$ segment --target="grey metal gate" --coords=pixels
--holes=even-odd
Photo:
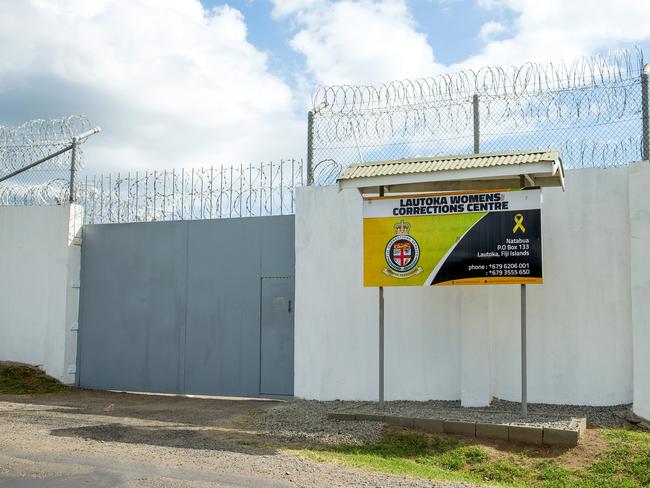
[[[83,231],[78,366],[79,385],[86,388],[215,395],[293,395],[294,216],[275,216],[217,220],[94,225],[85,226]]]

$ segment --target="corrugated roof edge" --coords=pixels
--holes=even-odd
[[[560,166],[563,170],[559,150],[555,149],[546,149],[544,150],[518,151],[508,152],[474,153],[457,155],[424,157],[414,158],[405,158],[394,160],[385,160],[366,163],[356,163],[349,165],[339,177],[337,181],[348,179],[370,177],[375,176],[371,170],[367,174],[361,175],[357,171],[363,168],[369,169],[380,166],[387,166],[409,164],[441,162],[452,161],[468,161],[492,158],[510,158],[520,156],[528,156],[539,155],[539,157],[526,161],[514,162],[516,161],[504,163],[509,165],[522,164],[531,164],[548,161],[559,161]],[[498,161],[493,164],[498,165]]]

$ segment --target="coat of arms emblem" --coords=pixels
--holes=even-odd
[[[420,249],[418,243],[413,237],[409,235],[411,225],[403,220],[393,225],[396,235],[389,240],[385,249],[385,257],[388,267],[383,270],[384,274],[398,278],[407,278],[415,275],[421,272],[422,268],[417,266],[420,255]]]

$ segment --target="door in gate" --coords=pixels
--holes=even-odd
[[[294,359],[293,343],[294,333],[293,309],[294,285],[293,278],[285,277],[281,278],[262,278],[261,295],[261,346],[260,369],[260,393],[270,395],[293,395]]]

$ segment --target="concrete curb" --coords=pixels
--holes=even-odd
[[[486,438],[504,440],[509,440],[509,430],[507,425],[494,424],[488,423],[476,423],[476,436],[482,438]]]
[[[572,447],[577,446],[586,429],[586,418],[572,418],[568,429],[564,429],[536,426],[501,424],[427,418],[408,417],[373,414],[340,413],[327,413],[327,418],[331,420],[350,421],[378,421],[393,425],[417,429],[429,433],[446,433],[471,437],[495,439],[537,445]]]
[[[462,435],[470,437],[476,436],[476,422],[458,421],[452,421],[444,420],[443,423],[443,428],[445,433],[448,433]]]
[[[510,425],[508,428],[509,441],[530,444],[543,445],[543,427],[521,426]]]

